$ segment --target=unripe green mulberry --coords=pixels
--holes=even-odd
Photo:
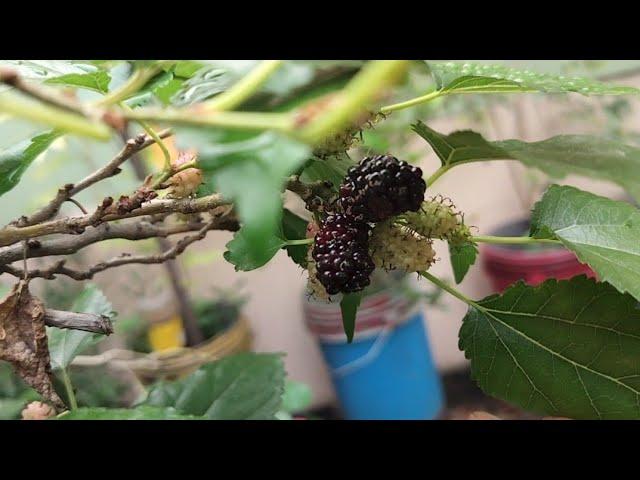
[[[398,219],[406,226],[422,236],[429,238],[434,238],[446,240],[455,245],[456,244],[464,243],[471,235],[468,227],[463,222],[462,216],[459,212],[455,211],[454,207],[449,200],[440,197],[430,199],[424,202],[418,212],[407,212]]]
[[[390,220],[376,224],[369,241],[369,250],[375,266],[387,270],[400,269],[407,272],[414,272],[428,270],[435,260],[435,253],[430,239],[423,237],[403,226],[395,224]]]

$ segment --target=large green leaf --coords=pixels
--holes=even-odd
[[[286,178],[300,166],[309,155],[309,147],[294,140],[273,132],[266,132],[251,137],[238,139],[235,135],[220,138],[221,142],[203,146],[199,153],[200,162],[212,189],[233,200],[242,222],[242,228],[236,235],[236,243],[229,246],[229,254],[224,257],[240,269],[245,262],[254,269],[268,262],[282,245],[277,245],[276,238],[281,238],[282,210],[281,192]],[[242,251],[243,262],[237,261],[236,251]],[[240,241],[245,248],[241,249],[237,248]]]
[[[471,266],[475,263],[478,251],[476,244],[470,242],[460,245],[453,245],[449,244],[449,248],[450,258],[455,279],[457,284],[461,283]]]
[[[616,201],[568,186],[551,185],[534,208],[531,221],[531,235],[537,237],[557,237],[566,247],[575,252],[580,261],[592,267],[602,281],[608,282],[622,292],[628,292],[640,300],[640,210],[625,202]]]
[[[161,408],[149,406],[137,406],[139,407],[128,409],[113,409],[98,407],[90,407],[80,408],[67,412],[54,419],[61,420],[196,420],[201,419],[195,416],[181,414],[172,408]]]
[[[47,331],[51,362],[52,369],[59,369],[66,368],[79,353],[103,339],[103,335],[83,331],[48,327]],[[70,309],[75,312],[86,313],[90,313],[109,316],[113,316],[112,306],[102,292],[95,284],[87,284]]]
[[[446,62],[428,62],[432,74],[439,88],[448,93],[492,93],[526,91],[536,91],[550,93],[556,93],[575,92],[584,95],[609,95],[636,94],[640,93],[637,88],[624,86],[611,86],[589,78],[571,77],[515,69],[500,65]]]
[[[83,88],[95,91],[100,93],[104,93],[108,92],[111,78],[108,72],[101,70],[97,70],[93,72],[83,73],[72,73],[47,79],[45,83],[62,85]]]
[[[420,121],[412,128],[429,143],[445,166],[488,160],[517,160],[531,167],[539,169],[553,177],[560,178],[571,173],[593,178],[615,182],[629,191],[635,197],[640,199],[640,148],[622,144],[612,140],[586,135],[560,135],[542,141],[529,143],[518,140],[510,140],[489,142],[476,132],[468,131],[459,131],[446,135],[437,132]]]
[[[61,133],[54,131],[50,131],[21,142],[0,152],[0,196],[10,190],[18,184],[24,172],[35,159],[47,149]]]
[[[487,394],[506,400],[532,412],[581,419],[640,419],[640,312],[634,297],[617,292],[612,286],[579,276],[567,281],[548,280],[539,286],[531,287],[519,282],[500,295],[494,295],[471,305],[461,327],[459,346],[471,362],[472,376]]]
[[[281,354],[247,353],[233,355],[203,366],[184,379],[169,383],[161,383],[153,387],[144,403],[159,407],[174,407],[182,413],[204,417],[214,420],[232,419],[237,420],[273,419],[276,412],[281,408],[284,385],[285,373]]]

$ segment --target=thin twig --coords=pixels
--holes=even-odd
[[[160,214],[173,213],[189,214],[206,212],[220,206],[232,203],[225,199],[219,194],[213,194],[208,196],[192,199],[169,199],[155,200],[148,202],[141,207],[125,213],[105,213],[105,209],[111,204],[104,201],[93,214],[77,217],[70,217],[54,220],[25,227],[8,226],[0,231],[0,247],[10,245],[25,239],[31,239],[53,234],[73,234],[78,235],[84,233],[87,227],[96,226],[101,223],[135,217]]]
[[[34,225],[53,218],[58,212],[62,204],[70,199],[75,195],[96,183],[100,181],[120,173],[120,166],[135,154],[156,142],[154,139],[144,134],[140,134],[134,138],[128,140],[122,150],[110,161],[105,165],[74,185],[70,184],[66,185],[58,191],[56,197],[40,210],[28,217],[23,217],[15,222],[16,226],[23,227]],[[173,134],[169,128],[158,133],[159,138],[165,138]]]

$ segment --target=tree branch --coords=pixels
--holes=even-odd
[[[129,254],[123,254],[110,260],[98,263],[84,270],[73,269],[66,267],[66,260],[60,260],[56,262],[48,268],[29,270],[28,275],[29,279],[38,277],[48,279],[54,279],[58,274],[67,276],[78,281],[91,279],[96,274],[108,269],[130,264],[159,264],[171,259],[175,259],[179,255],[184,252],[187,247],[193,243],[203,239],[206,235],[208,231],[216,228],[221,219],[230,213],[231,209],[227,209],[227,211],[216,215],[208,222],[194,235],[185,237],[180,240],[170,249],[160,254],[154,255],[141,255],[133,256]],[[0,272],[8,273],[19,278],[23,278],[26,275],[23,269],[9,265],[1,265]]]
[[[122,239],[134,241],[157,237],[165,238],[171,235],[199,230],[204,224],[200,221],[170,225],[160,225],[147,221],[136,220],[128,222],[110,224],[105,222],[97,227],[88,229],[85,233],[75,236],[67,236],[43,241],[31,240],[28,245],[27,258],[35,258],[59,255],[70,255],[92,244],[106,240],[115,239]],[[0,248],[0,265],[7,264],[21,260],[23,256],[23,245],[19,243],[6,247]],[[220,219],[217,229],[235,231],[238,227],[236,219],[225,217]]]
[[[87,313],[81,313],[62,311],[51,309],[45,309],[44,321],[47,326],[65,329],[71,329],[103,334],[108,335],[113,334],[113,326],[110,318],[106,316]]]
[[[123,213],[104,213],[111,204],[113,199],[107,198],[94,213],[78,217],[68,217],[24,227],[8,226],[0,231],[0,247],[10,245],[20,241],[53,234],[70,234],[79,235],[85,232],[86,228],[106,222],[148,215],[176,213],[188,214],[205,212],[230,203],[219,194],[213,194],[208,196],[192,199],[183,199],[173,200],[169,199],[155,200],[148,202],[139,208]]]
[[[140,134],[134,138],[127,140],[122,150],[110,161],[105,165],[74,185],[70,184],[66,185],[58,191],[57,196],[41,209],[28,217],[23,217],[13,223],[19,227],[24,227],[33,225],[53,218],[58,212],[63,203],[69,200],[75,195],[92,185],[100,181],[120,173],[120,165],[137,153],[147,147],[155,143],[154,139],[144,134]],[[158,133],[159,138],[165,138],[173,134],[169,128]]]

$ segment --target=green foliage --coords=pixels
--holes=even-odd
[[[348,343],[352,342],[354,336],[357,311],[362,299],[362,295],[359,293],[353,293],[349,294],[344,294],[340,304],[342,316],[343,327]]]
[[[640,311],[634,297],[617,292],[612,286],[579,276],[567,281],[548,280],[536,288],[519,282],[500,295],[493,295],[471,305],[460,330],[460,347],[471,362],[472,376],[485,392],[536,413],[580,419],[640,419],[640,363],[636,360],[640,354]]]
[[[473,243],[469,242],[461,245],[453,245],[449,244],[449,253],[455,280],[457,284],[461,283],[471,266],[475,263],[478,252],[477,245]]]
[[[282,228],[285,239],[290,240],[302,239],[305,238],[308,221],[298,216],[286,208],[283,209]],[[304,268],[307,266],[307,252],[310,245],[290,245],[285,247],[288,255],[294,262]]]
[[[48,340],[51,360],[51,365],[53,369],[62,369],[68,367],[75,356],[103,339],[103,335],[78,330],[62,329],[47,327]],[[71,310],[76,312],[89,313],[111,316],[113,315],[112,306],[99,288],[93,284],[87,284],[82,292],[73,304]]]
[[[311,403],[313,394],[310,388],[306,384],[286,379],[284,393],[282,399],[282,404],[281,411],[292,414],[304,411]]]
[[[101,93],[105,93],[109,91],[109,85],[111,81],[111,78],[108,72],[101,70],[97,70],[93,72],[83,73],[72,73],[60,76],[50,78],[44,83],[83,88]]]
[[[159,407],[172,407],[184,414],[200,416],[213,420],[226,419],[240,420],[257,419],[272,419],[281,406],[285,374],[281,354],[240,353],[203,366],[184,379],[168,383],[160,383],[152,388],[144,404]]]
[[[4,362],[0,362],[0,420],[8,420],[19,419],[21,411],[29,402],[40,399],[39,394],[29,387],[14,373],[12,368],[9,363]]]
[[[622,292],[628,292],[640,300],[640,217],[640,211],[628,203],[616,201],[568,186],[552,185],[534,208],[532,216],[531,235],[538,238],[559,238],[566,247],[575,252],[581,262],[589,264],[599,276],[600,280],[608,282]]]
[[[96,74],[102,70],[97,66],[88,64],[76,63],[71,61],[51,60],[0,60],[0,66],[10,68],[17,72],[20,77],[32,81],[50,81],[55,78],[74,75],[82,76],[89,74]],[[9,87],[0,86],[0,91]]]
[[[239,136],[235,132],[224,133],[215,145],[205,144],[200,151],[200,162],[210,185],[227,198],[233,199],[242,223],[242,228],[227,246],[226,259],[235,265],[237,270],[250,270],[261,266],[268,262],[283,245],[282,232],[282,202],[281,195],[286,177],[295,171],[309,155],[309,147],[274,132],[268,132],[251,136]]]
[[[637,88],[622,86],[612,86],[587,78],[571,77],[533,72],[528,70],[520,70],[501,65],[497,65],[445,62],[447,63],[428,62],[429,67],[439,88],[452,93],[486,93],[527,91],[532,92],[558,93],[575,92],[584,95],[611,95],[634,94],[640,93]]]
[[[339,186],[346,174],[349,168],[357,163],[350,158],[346,153],[323,160],[314,158],[310,159],[305,165],[300,177],[303,182],[310,183],[318,181],[330,181],[337,193]]]
[[[536,168],[556,178],[561,178],[571,173],[602,180],[608,180],[616,183],[628,190],[635,198],[640,198],[640,148],[627,145],[622,145],[618,142],[588,135],[561,135],[538,142],[524,142],[517,140],[510,140],[490,142],[486,140],[478,133],[470,131],[459,131],[446,135],[438,133],[420,121],[412,128],[428,142],[445,166],[488,160],[517,160],[530,167]]]
[[[36,136],[28,140],[25,140],[1,151],[0,152],[0,196],[10,190],[18,184],[24,172],[35,159],[47,149],[60,134],[59,132],[51,131]]]
[[[71,411],[66,412],[55,418],[58,420],[199,420],[196,416],[180,414],[174,408],[160,408],[149,406],[140,406],[130,409],[113,409],[97,407],[84,407]]]

